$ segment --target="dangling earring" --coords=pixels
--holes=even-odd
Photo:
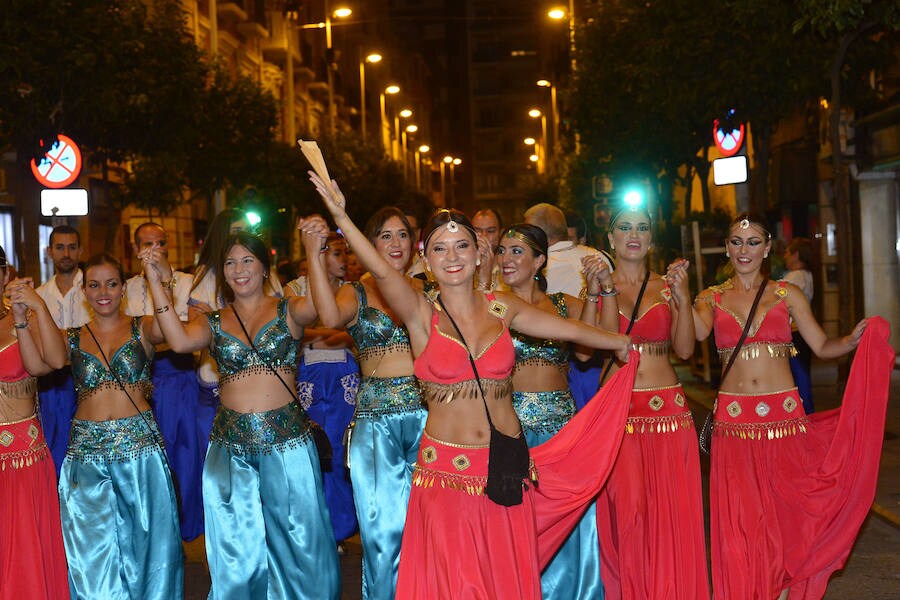
[[[615,244],[611,242],[610,245],[611,250],[614,251],[615,251]]]
[[[536,281],[540,281],[539,275],[540,274],[536,273],[535,274],[533,277],[534,280]]]
[[[480,257],[477,257],[476,260],[476,266],[480,266],[481,262],[481,261]]]
[[[767,250],[764,254],[764,258],[768,258],[769,253],[768,252]]]

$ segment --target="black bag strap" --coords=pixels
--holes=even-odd
[[[649,280],[650,274],[649,268],[645,271],[645,275],[634,305],[629,324],[624,335],[628,335],[634,326],[640,308],[641,302]],[[601,384],[609,373],[610,370],[615,361],[615,357],[611,357],[607,363],[599,379],[599,383]]]
[[[294,390],[289,386],[278,372],[270,363],[265,360],[259,351],[243,322],[233,303],[230,306],[241,328],[248,340],[251,348],[254,352],[261,363],[265,365],[279,380],[291,396],[292,400],[302,407],[299,398]],[[283,303],[285,300],[281,300]]]
[[[720,388],[724,381],[734,362],[748,334],[754,320],[755,314],[762,296],[768,284],[768,278],[761,283],[756,295],[754,301],[748,314],[747,320],[744,326],[742,333],[731,354],[728,362],[722,373],[720,381]]]
[[[485,409],[489,426],[491,430],[495,429],[492,422],[481,380],[477,369],[476,364],[468,345],[461,331],[452,316],[446,308],[439,294],[436,299],[439,305],[443,311],[448,317],[455,330],[459,336],[462,343],[465,348],[473,370],[479,390],[481,394]]]

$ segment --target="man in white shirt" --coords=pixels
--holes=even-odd
[[[182,537],[190,541],[203,533],[203,525],[200,452],[201,448],[197,424],[199,387],[196,375],[193,354],[178,354],[165,345],[158,345],[154,357],[152,371],[153,394],[152,408],[164,440],[169,462],[179,487],[181,508],[180,513]],[[162,250],[162,259],[159,264],[164,288],[171,291],[175,311],[183,322],[188,320],[188,306],[193,276],[172,269],[168,261],[168,236],[164,228],[157,223],[145,222],[134,230],[133,253],[137,256],[147,249],[156,247]],[[139,274],[126,281],[126,314],[133,316],[155,315],[156,311],[143,274]]]
[[[47,256],[53,261],[55,275],[35,290],[47,306],[57,326],[62,329],[80,327],[91,320],[92,316],[85,297],[83,287],[83,273],[77,265],[81,256],[80,235],[76,228],[66,225],[54,227],[50,235]],[[77,409],[77,400],[70,368],[67,364],[64,368],[39,378],[39,400],[42,426],[58,474],[65,456],[72,419]]]
[[[545,273],[548,284],[547,293],[563,292],[575,297],[581,297],[586,284],[582,271],[582,257],[601,253],[596,249],[576,244],[569,240],[565,214],[557,207],[543,202],[531,207],[525,212],[524,219],[526,223],[540,227],[547,235],[549,247],[548,259]],[[604,255],[602,261],[610,264]]]

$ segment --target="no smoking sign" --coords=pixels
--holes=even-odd
[[[49,188],[63,188],[74,182],[78,177],[82,167],[82,155],[77,145],[71,139],[64,135],[58,135],[58,139],[50,148],[39,163],[32,158],[31,165],[32,171],[39,183]]]

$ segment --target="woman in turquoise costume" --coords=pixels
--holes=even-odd
[[[126,316],[123,311],[124,275],[117,259],[103,253],[86,261],[83,290],[95,317],[84,326],[67,330],[67,339],[78,404],[59,481],[59,495],[63,535],[68,563],[72,598],[140,598],[150,600],[176,600],[183,597],[183,557],[175,494],[161,435],[149,405],[152,389],[150,369],[154,345],[163,341],[158,332],[154,333],[153,318]]]
[[[177,352],[191,352],[208,347],[219,369],[220,404],[216,414],[203,472],[203,488],[207,555],[212,585],[209,598],[214,600],[311,599],[337,599],[340,594],[339,562],[324,497],[320,464],[308,417],[294,397],[299,342],[305,327],[317,318],[312,303],[301,297],[280,299],[265,295],[264,284],[269,275],[269,250],[258,236],[240,231],[226,239],[216,272],[217,286],[226,302],[226,307],[183,324],[172,309],[173,301],[161,284],[158,268],[159,250],[153,247],[141,253],[159,324],[169,345]],[[308,235],[303,239],[308,253],[319,253],[319,239]]]
[[[551,438],[575,414],[575,404],[566,379],[569,355],[568,345],[564,342],[533,338],[516,331],[511,331],[516,359],[513,377],[513,405],[522,425],[529,447],[536,447]],[[533,306],[565,318],[575,315],[594,325],[597,317],[597,303],[581,301],[564,293],[546,294],[547,283],[543,272],[546,265],[548,246],[546,234],[539,227],[526,224],[511,225],[503,234],[498,249],[499,263],[503,280],[512,292]],[[596,512],[592,503],[578,525],[541,575],[542,598],[547,599],[601,599],[604,594],[600,573],[600,557],[597,543]],[[615,322],[615,312],[612,308],[606,320]],[[590,276],[588,280],[597,285],[598,276]],[[609,271],[604,269],[605,278],[609,279]]]
[[[413,364],[407,331],[385,301],[372,275],[368,272],[358,281],[342,287],[335,296],[328,284],[323,255],[311,254],[309,262],[310,288],[323,325],[334,328],[345,327],[357,345],[361,377],[349,451],[351,478],[363,550],[363,597],[369,599],[394,599],[400,548],[411,484],[411,476],[427,414],[422,404],[418,383],[413,375]],[[382,257],[399,273],[405,272],[412,255],[411,227],[402,210],[385,206],[368,220],[365,233]],[[316,224],[308,221],[300,228],[315,228]]]

